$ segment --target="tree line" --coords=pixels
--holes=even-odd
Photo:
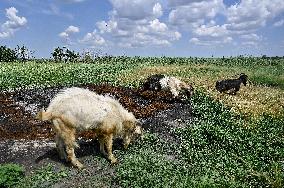
[[[49,60],[51,59],[56,62],[66,62],[64,63],[72,62],[76,62],[80,61],[85,63],[89,63],[93,61],[96,56],[97,58],[98,54],[99,53],[97,53],[90,51],[83,52],[82,54],[79,53],[69,49],[65,47],[56,47],[51,54],[51,58]],[[6,46],[0,46],[0,62],[17,62],[15,61],[21,62],[25,62],[29,60],[33,60],[36,58],[33,56],[34,52],[35,51],[29,50],[26,46],[22,45],[24,46],[18,46],[14,49],[9,48]]]

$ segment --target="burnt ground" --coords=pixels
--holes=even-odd
[[[28,172],[44,164],[51,162],[63,165],[59,159],[55,149],[55,144],[53,140],[54,135],[51,123],[39,121],[34,118],[37,112],[42,108],[46,108],[51,100],[63,87],[49,87],[51,88],[33,89],[22,89],[12,92],[4,91],[0,92],[0,163],[8,163],[10,162],[22,164]],[[76,86],[78,87],[87,88],[100,94],[110,95],[119,100],[122,105],[130,111],[142,122],[142,127],[151,132],[157,133],[166,139],[174,139],[169,130],[174,127],[183,126],[192,121],[191,110],[191,105],[187,102],[173,100],[170,93],[163,91],[159,92],[147,91],[142,91],[138,89],[133,89],[122,87],[116,87],[108,85],[98,85],[88,84]],[[100,155],[97,142],[95,138],[95,134],[91,131],[81,133],[78,136],[80,147],[76,152],[77,156],[87,167],[91,157]],[[121,147],[118,140],[114,145],[114,150]],[[98,166],[92,164],[96,171],[99,172]],[[110,169],[107,173],[111,173]]]

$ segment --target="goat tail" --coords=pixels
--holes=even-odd
[[[38,113],[36,116],[36,119],[44,121],[52,119],[52,113],[48,112],[47,112],[42,108]]]

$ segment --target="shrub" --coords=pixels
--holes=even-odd
[[[6,47],[7,46],[0,46],[0,62],[12,62],[17,60],[16,52],[15,51],[11,49]]]
[[[44,166],[39,169],[38,169],[32,174],[23,179],[18,186],[15,187],[20,188],[33,188],[46,187],[50,187],[61,179],[67,177],[68,177],[68,173],[63,169],[56,168],[56,167],[50,164],[46,165],[48,166]]]
[[[68,62],[75,62],[79,60],[80,55],[74,51],[72,51],[68,49],[65,47],[62,48],[58,47],[57,48],[56,47],[52,53],[52,55],[53,59],[57,62],[61,62],[64,61],[65,63]]]
[[[17,48],[15,50],[18,61],[19,59],[21,62],[25,62],[29,60],[34,58],[33,55],[34,51],[29,50],[26,46],[22,45],[22,46],[17,45]]]
[[[0,187],[12,187],[16,185],[24,176],[24,171],[23,167],[20,166],[16,164],[2,164],[4,165],[0,165]]]

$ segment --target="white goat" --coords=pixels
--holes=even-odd
[[[175,77],[172,77],[166,76],[160,80],[161,88],[164,90],[170,90],[174,97],[177,98],[179,96],[179,92],[182,90],[185,90],[189,96],[192,96],[193,94],[193,87],[180,80]]]
[[[99,95],[86,89],[83,89],[74,87],[62,91],[53,98],[46,111],[42,110],[38,113],[37,118],[41,120],[52,120],[54,126],[53,127],[56,134],[55,138],[58,151],[61,159],[65,158],[72,163],[75,167],[82,168],[83,166],[77,159],[74,153],[74,147],[78,146],[75,140],[75,132],[90,129],[94,130],[98,138],[100,145],[100,151],[110,160],[112,164],[117,162],[117,160],[112,153],[112,146],[114,137],[122,136],[124,143],[124,148],[127,148],[132,138],[137,135],[141,135],[141,127],[137,125],[137,120],[132,113],[128,112],[118,101],[108,96]],[[67,157],[64,149],[64,145],[66,147]],[[104,148],[106,145],[106,153]]]
[[[172,77],[160,74],[156,74],[148,77],[146,81],[143,85],[142,88],[143,91],[147,90],[158,91],[163,90],[167,90],[171,92],[174,98],[178,98],[180,94],[181,91],[185,91],[187,96],[192,96],[194,91],[193,87],[191,85],[184,82],[180,80],[175,77]]]

